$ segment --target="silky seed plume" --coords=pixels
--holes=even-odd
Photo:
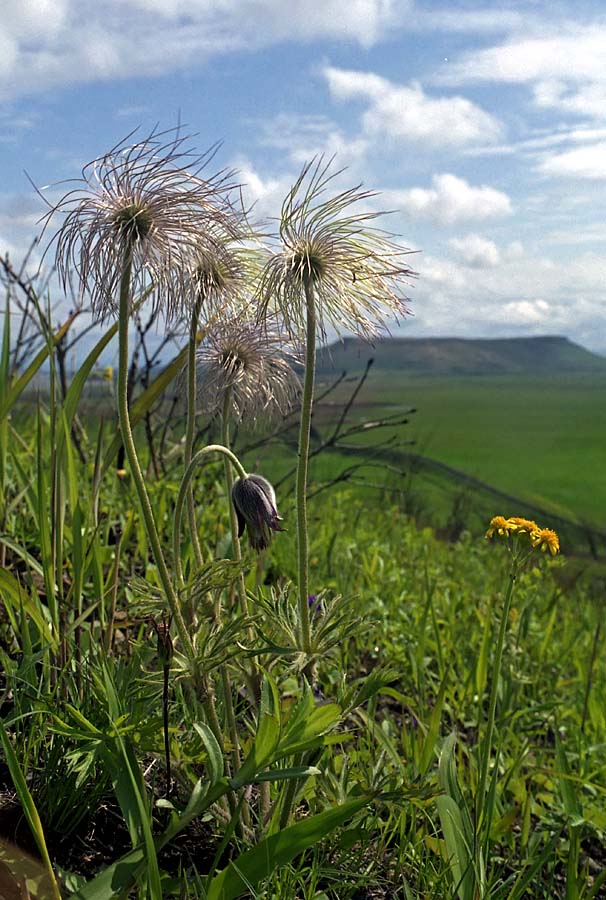
[[[339,333],[352,332],[366,338],[375,337],[389,320],[408,313],[401,286],[415,273],[402,260],[410,252],[396,243],[383,231],[369,224],[382,213],[356,209],[375,194],[358,186],[332,195],[327,193],[339,171],[330,172],[331,162],[326,163],[322,157],[307,163],[283,203],[279,231],[281,247],[269,258],[263,272],[258,293],[261,313],[276,307],[292,336],[305,333],[307,287],[313,290],[316,317],[320,335],[324,336],[329,325]]]
[[[65,215],[64,221],[52,240],[55,244],[55,264],[63,286],[67,285],[75,272],[82,297],[89,296],[95,314],[101,318],[117,312],[117,292],[126,263],[132,266],[131,297],[150,300],[153,312],[162,312],[169,323],[188,311],[193,299],[185,289],[189,261],[196,248],[205,243],[210,247],[216,244],[220,234],[233,238],[239,234],[238,217],[228,199],[231,173],[224,171],[205,179],[198,174],[214,154],[212,150],[201,156],[194,155],[186,146],[188,139],[177,130],[153,133],[141,140],[129,145],[131,135],[108,152],[84,167],[81,176],[44,217],[45,227],[60,214]]]
[[[287,414],[300,392],[300,382],[291,364],[296,361],[297,355],[279,333],[270,327],[260,327],[249,319],[218,323],[210,329],[197,354],[197,385],[200,409],[206,414],[214,415],[222,410],[226,394],[230,392],[231,417],[236,421],[246,421],[254,425],[262,414],[264,419]]]

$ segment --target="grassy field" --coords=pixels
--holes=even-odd
[[[391,436],[520,496],[534,497],[579,516],[600,517],[598,480],[604,434],[598,381],[583,379],[415,379],[391,372],[323,394],[313,421],[313,353],[309,351],[300,406],[292,410],[294,376],[276,350],[265,314],[275,301],[285,318],[280,334],[304,320],[308,352],[325,321],[359,324],[365,311],[386,304],[378,319],[390,314],[392,245],[345,212],[366,194],[355,189],[324,200],[330,177],[320,160],[305,169],[283,206],[284,257],[272,256],[258,286],[263,299],[253,320],[231,320],[223,300],[242,291],[234,235],[248,234],[227,195],[214,207],[201,180],[184,169],[180,130],[173,140],[160,130],[133,148],[118,147],[83,172],[85,198],[71,190],[57,208],[68,213],[57,237],[57,270],[91,295],[94,313],[109,318],[113,289],[119,285],[115,325],[106,325],[69,385],[64,375],[71,320],[54,330],[27,281],[22,327],[5,314],[0,361],[0,897],[39,900],[540,900],[599,900],[606,885],[606,712],[604,707],[603,576],[589,570],[598,552],[577,556],[571,572],[553,521],[492,490],[441,467],[456,489],[445,528],[427,527],[433,502],[409,475],[415,458],[388,441]],[[161,369],[147,355],[140,316],[144,297],[189,334],[189,345]],[[202,314],[214,310],[223,318],[203,367],[196,349]],[[101,355],[117,331],[117,378],[98,372]],[[579,353],[556,337],[538,343],[567,363]],[[48,363],[47,391],[24,405],[23,394]],[[239,426],[245,414],[266,429],[255,445]],[[211,426],[197,411],[201,393],[219,412]],[[272,443],[270,411],[282,428],[282,443]],[[141,343],[131,349],[131,317],[136,317]],[[411,405],[419,409],[413,423],[396,425]],[[493,349],[481,341],[480,357],[494,367]],[[147,365],[135,390],[135,361]],[[375,423],[394,413],[387,430]]]
[[[41,408],[37,418],[21,409],[0,430],[5,528],[0,540],[1,739],[7,764],[0,767],[0,850],[47,853],[46,878],[57,877],[56,899],[109,900],[116,880],[125,896],[136,880],[141,898],[295,900],[594,900],[606,884],[603,848],[606,721],[600,698],[605,675],[601,653],[603,577],[579,577],[566,561],[533,551],[508,582],[508,550],[466,530],[448,544],[410,517],[398,493],[345,484],[317,494],[318,483],[358,460],[330,452],[313,459],[309,506],[309,595],[314,656],[313,693],[308,685],[292,582],[297,576],[297,536],[293,480],[278,481],[296,461],[296,447],[268,450],[263,438],[245,457],[247,469],[274,481],[285,529],[260,556],[244,540],[244,567],[234,566],[226,487],[217,460],[196,475],[194,512],[205,565],[198,569],[189,526],[175,544],[175,505],[182,476],[182,425],[171,433],[160,478],[149,469],[144,430],[136,433],[160,544],[187,575],[178,592],[185,611],[199,605],[190,627],[195,637],[195,667],[191,674],[180,635],[161,643],[166,603],[130,472],[116,471],[116,420],[83,415],[85,460],[79,461],[69,425],[76,409],[71,401]],[[531,403],[541,407],[545,434],[549,407],[564,414],[566,392],[516,379],[481,379],[410,379],[403,389],[389,376],[369,378],[351,418],[366,421],[416,405],[420,411],[400,431],[403,442],[422,433],[443,435],[441,447],[473,457],[473,434],[493,436],[493,451],[518,474],[531,449]],[[344,393],[316,410],[314,449],[342,408]],[[590,432],[590,382],[579,379],[568,400]],[[484,515],[473,493],[467,514],[487,525],[492,514],[521,512],[496,506]],[[234,603],[242,571],[251,614],[240,616]],[[245,688],[257,663],[264,676],[261,700]],[[509,407],[508,444],[503,436],[507,397],[519,403]],[[364,471],[380,482],[386,464]],[[522,409],[528,433],[520,444]]]
[[[415,439],[416,451],[476,477],[502,491],[567,517],[603,527],[606,504],[606,479],[601,475],[606,437],[605,374],[574,374],[534,377],[519,375],[478,376],[407,376],[402,372],[371,371],[351,415],[360,420],[373,420],[413,406],[417,411],[410,419],[410,424],[399,431],[403,440]],[[344,386],[330,399],[334,406],[324,405],[317,410],[315,421],[321,432],[328,429],[347,393]],[[369,440],[363,435],[356,440]]]

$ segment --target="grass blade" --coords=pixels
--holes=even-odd
[[[278,868],[288,863],[296,856],[322,839],[369,803],[370,797],[366,796],[310,817],[275,834],[262,841],[255,847],[242,854],[220,873],[211,879],[207,891],[207,900],[234,900],[247,890],[253,889],[265,878]]]
[[[51,897],[55,900],[61,900],[61,896],[51,863],[40,818],[12,745],[3,723],[0,720],[0,741],[15,789],[24,814],[37,845],[39,851],[50,882]]]

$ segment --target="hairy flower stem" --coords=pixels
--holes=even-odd
[[[194,674],[197,668],[194,646],[181,612],[178,598],[171,581],[162,550],[151,505],[140,466],[133,437],[128,406],[128,394],[127,389],[129,354],[129,338],[128,334],[130,297],[130,285],[132,269],[132,244],[126,247],[120,285],[119,332],[118,399],[119,420],[122,439],[134,483],[139,499],[147,534],[162,586],[185,654],[189,658]]]
[[[236,510],[231,500],[234,481],[232,466],[229,459],[225,456],[224,465],[227,493],[229,500],[230,525],[231,531],[234,561],[240,562],[242,558],[240,542],[238,534],[238,524]],[[231,405],[231,391],[229,387],[225,392],[222,414],[222,443],[225,448],[230,449],[230,437],[229,420]],[[249,612],[248,608],[244,575],[240,572],[238,580],[238,589],[240,605],[242,615],[247,616]]]
[[[233,709],[229,677],[225,666],[224,689],[226,696],[226,710],[230,723],[231,740],[235,748],[235,757],[239,762],[238,731]],[[222,414],[222,442],[225,448],[230,450],[230,436],[229,421],[232,397],[229,387],[225,393]],[[240,563],[242,558],[240,540],[238,534],[238,522],[234,504],[229,502],[230,523],[234,560]],[[270,808],[270,785],[266,781],[260,784],[260,818],[262,827],[269,816]],[[253,658],[248,689],[253,693],[252,699],[258,705],[260,698],[261,688],[259,674],[255,660]],[[240,570],[237,584],[241,613],[247,618],[249,613],[244,575]],[[234,481],[232,465],[228,457],[224,457],[224,466],[227,495],[231,502]],[[244,824],[250,826],[251,822],[248,802],[244,800],[242,810]],[[246,631],[251,648],[255,639],[253,628],[249,625]]]
[[[188,350],[188,363],[187,420],[185,439],[184,466],[186,470],[191,461],[195,434],[196,408],[197,404],[196,354],[198,329],[202,299],[199,295],[195,302],[190,324],[190,332]],[[195,508],[192,489],[190,485],[187,495],[188,516],[190,528],[190,533],[197,569],[203,568],[203,558],[196,525]]]
[[[207,455],[211,453],[218,452],[227,457],[238,472],[239,477],[246,478],[247,474],[240,462],[233,452],[223,445],[208,445],[197,452],[193,457],[182,479],[175,507],[173,522],[173,553],[178,580],[181,587],[185,586],[180,555],[180,543],[183,509],[192,478],[197,466],[204,462]]]
[[[306,351],[304,384],[301,409],[296,486],[298,568],[298,597],[302,647],[307,654],[311,653],[311,641],[310,618],[308,600],[308,536],[307,513],[307,484],[311,421],[315,379],[316,349],[316,317],[313,287],[310,277],[305,277],[304,284],[307,311],[306,318]]]
[[[514,556],[509,576],[507,590],[503,606],[496,647],[493,661],[487,725],[481,750],[480,771],[476,796],[476,850],[478,846],[480,822],[488,829],[490,816],[485,801],[486,788],[495,722],[498,690],[503,654],[504,645],[511,603],[519,565],[519,559]],[[494,764],[498,766],[498,751]]]

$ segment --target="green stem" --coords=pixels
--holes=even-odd
[[[129,340],[130,284],[132,269],[132,246],[126,248],[120,285],[119,312],[119,354],[118,377],[118,410],[121,435],[133,480],[139,499],[148,538],[161,582],[185,653],[196,671],[195,650],[180,609],[178,597],[173,587],[163,554],[151,505],[140,466],[133,437],[128,406],[127,380],[129,356]]]
[[[492,670],[492,674],[487,725],[482,748],[480,774],[476,798],[476,828],[478,829],[484,805],[487,779],[495,721],[498,690],[503,654],[504,644],[512,598],[518,570],[518,561],[514,555],[502,612]],[[498,765],[498,754],[494,765]]]
[[[184,467],[188,467],[192,458],[195,430],[197,397],[196,360],[197,337],[201,306],[201,300],[199,296],[195,302],[190,325],[190,333],[188,349],[188,382],[187,405],[187,420],[185,440]],[[187,495],[188,516],[190,528],[190,533],[197,569],[203,568],[203,557],[197,531],[194,499],[192,490],[190,485]]]
[[[235,775],[241,766],[239,747],[239,736],[233,703],[231,682],[227,666],[223,664],[221,668],[226,716],[228,724],[232,746],[233,771]],[[240,542],[238,535],[238,524],[235,508],[231,500],[234,481],[232,463],[229,457],[224,455],[224,468],[229,508],[231,534],[234,560],[240,563],[242,558]],[[227,388],[225,394],[222,412],[222,443],[225,449],[231,452],[230,441],[229,419],[231,406],[231,389]],[[238,577],[238,589],[240,608],[243,616],[248,617],[248,608],[244,576],[241,570]],[[251,818],[248,800],[243,798],[241,814],[243,823],[246,827],[251,828]],[[249,641],[254,640],[254,635],[250,626],[248,630]]]
[[[229,504],[230,523],[234,560],[239,563],[242,559],[240,542],[238,534],[238,524],[236,511],[231,499],[234,482],[233,471],[229,459],[225,456],[224,465],[227,493]],[[231,389],[228,388],[225,393],[222,415],[222,444],[226,449],[230,449],[229,417],[231,405]],[[238,589],[241,612],[243,616],[247,617],[249,613],[246,594],[244,575],[240,572],[238,580]]]
[[[183,508],[190,483],[197,466],[203,462],[208,454],[215,452],[222,453],[229,459],[241,478],[246,478],[247,474],[235,454],[227,448],[221,445],[208,445],[195,453],[182,479],[175,507],[173,523],[173,553],[178,580],[181,586],[185,586],[180,555],[180,542]]]
[[[308,535],[307,512],[307,483],[311,420],[315,379],[316,337],[316,319],[313,288],[310,280],[306,278],[304,283],[306,302],[306,352],[304,386],[302,399],[296,484],[298,569],[299,616],[303,651],[309,654],[311,650],[311,636],[308,597]]]
[[[288,781],[285,786],[282,798],[282,802],[279,815],[279,829],[282,830],[286,828],[292,814],[297,793],[301,785],[301,779],[288,779]],[[305,754],[299,753],[293,759],[293,765],[296,767],[303,765],[305,758]]]

